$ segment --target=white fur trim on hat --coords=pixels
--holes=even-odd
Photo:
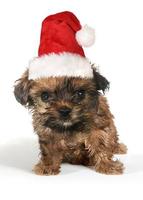
[[[83,26],[80,30],[76,32],[76,39],[79,45],[84,47],[88,47],[94,44],[95,40],[95,33],[94,29],[88,26],[88,25],[84,25],[86,26]]]
[[[93,77],[93,71],[90,63],[87,58],[81,56],[77,54],[69,53],[64,52],[64,53],[57,54],[53,53],[39,57],[35,58],[30,62],[29,67],[29,80],[32,79],[36,79],[44,77],[54,77],[63,76],[74,77],[89,78]]]

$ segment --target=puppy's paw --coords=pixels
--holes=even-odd
[[[127,152],[127,146],[125,144],[121,143],[120,142],[116,148],[115,147],[114,154],[126,154]]]
[[[38,164],[34,166],[33,171],[36,173],[34,174],[41,175],[48,175],[46,176],[51,175],[56,175],[60,173],[60,167],[46,166],[40,162]]]
[[[106,161],[108,162],[102,161],[98,164],[99,165],[95,167],[95,169],[97,172],[109,175],[119,175],[123,173],[124,168],[123,164],[119,161],[118,160],[116,161],[111,160],[109,161],[110,160]]]

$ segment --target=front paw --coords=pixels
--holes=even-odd
[[[60,166],[46,166],[41,162],[39,162],[36,166],[35,164],[33,171],[36,173],[34,174],[41,175],[48,175],[46,176],[51,175],[56,175],[60,173]]]
[[[95,169],[97,172],[109,175],[119,175],[123,173],[124,168],[123,164],[119,161],[118,160],[114,161],[113,160],[109,160],[107,161],[102,161],[97,165],[96,165]]]

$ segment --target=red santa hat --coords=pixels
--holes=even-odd
[[[80,23],[76,16],[70,12],[67,11],[48,16],[43,22],[42,26],[38,56],[31,61],[29,65],[29,79],[35,79],[43,77],[60,76],[65,76],[80,77],[85,78],[85,77],[89,78],[93,76],[91,65],[88,59],[86,58],[82,47],[86,47],[90,46],[94,43],[95,37],[94,30],[86,25],[81,27]]]

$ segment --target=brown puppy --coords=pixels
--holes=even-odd
[[[20,79],[16,83],[14,93],[17,100],[19,102],[30,109],[32,113],[34,130],[39,137],[39,140],[41,152],[41,158],[39,162],[35,167],[34,170],[36,174],[45,175],[58,174],[60,170],[60,166],[62,162],[68,162],[68,163],[85,165],[93,168],[98,172],[106,174],[121,174],[123,171],[123,164],[117,160],[113,161],[113,154],[122,154],[126,153],[126,145],[118,143],[118,138],[116,129],[113,120],[113,116],[110,111],[105,97],[101,94],[101,90],[104,93],[109,86],[109,82],[93,68],[93,78],[67,77],[66,76],[60,77],[55,77],[41,78],[34,80],[29,80],[28,75],[29,71],[27,70]]]

